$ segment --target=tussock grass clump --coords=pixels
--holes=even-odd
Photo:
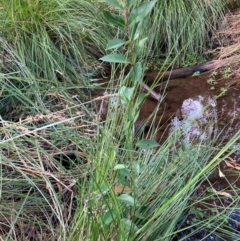
[[[51,97],[57,105],[52,106],[48,114],[36,114],[15,122],[1,120],[1,157],[1,207],[0,220],[1,234],[4,240],[23,240],[32,239],[41,241],[57,239],[66,240],[169,240],[180,231],[176,230],[183,213],[187,213],[191,207],[208,199],[210,195],[198,197],[194,195],[202,181],[206,179],[215,167],[231,153],[231,148],[235,141],[240,138],[238,134],[222,148],[213,147],[215,140],[207,140],[203,142],[196,140],[188,144],[183,142],[178,144],[182,133],[179,129],[168,139],[164,145],[153,148],[137,147],[136,143],[142,139],[141,130],[135,138],[132,129],[128,124],[128,116],[123,114],[126,110],[120,103],[120,99],[116,98],[117,107],[113,104],[109,104],[108,115],[104,125],[99,121],[99,117],[90,113],[90,107],[86,108],[92,102],[82,103],[76,98],[71,99],[70,93],[64,88],[57,93],[52,93]],[[218,226],[219,216],[210,222],[199,220],[194,225],[198,228],[206,228],[206,223],[212,227]],[[237,203],[233,188],[232,194],[235,202],[228,210],[221,213],[221,220],[233,211]],[[147,138],[151,140],[154,136],[154,132],[150,132]]]
[[[41,132],[36,130],[31,131],[32,127],[35,123],[31,119],[31,124],[24,122],[25,124],[5,122],[1,121],[1,135],[4,140],[0,142],[1,148],[1,210],[0,217],[1,237],[5,240],[51,240],[65,237],[68,230],[68,225],[76,207],[76,201],[73,205],[73,192],[75,182],[73,172],[71,176],[62,165],[62,160],[67,157],[57,140],[56,135],[56,130],[53,123],[51,130],[48,130],[43,127]],[[47,115],[42,121],[47,119]],[[58,131],[62,128],[58,126]]]
[[[227,13],[225,17],[227,23],[227,27],[220,30],[216,32],[214,37],[216,42],[218,43],[219,47],[212,52],[219,56],[220,60],[221,59],[232,57],[232,61],[228,63],[231,67],[232,73],[237,76],[239,76],[240,74],[239,68],[240,56],[240,9]]]
[[[160,1],[158,0],[154,9],[153,17],[148,24],[146,24],[149,34],[149,39],[156,55],[162,51],[177,57],[178,60],[185,60],[190,55],[201,55],[206,51],[206,47],[211,45],[211,38],[214,32],[217,28],[221,27],[219,23],[224,19],[224,2],[221,0],[215,0],[211,1],[207,0],[196,0],[198,1],[185,0],[173,1],[164,0]]]
[[[36,72],[25,65],[25,59],[23,56],[19,56],[16,50],[4,40],[2,40],[2,46],[7,52],[7,54],[3,56],[4,61],[0,65],[2,72],[0,76],[1,92],[0,105],[1,103],[0,114],[4,120],[13,121],[19,121],[19,119],[28,117],[28,116],[40,114],[49,114],[61,110],[67,106],[71,109],[68,114],[75,113],[78,109],[78,105],[80,104],[88,98],[84,89],[83,84],[86,79],[75,72],[78,75],[75,79],[74,75],[70,78],[65,75],[60,75],[60,77],[54,76],[51,78],[36,77]],[[74,68],[70,68],[74,71]]]
[[[227,7],[231,10],[232,10],[236,9],[240,7],[240,2],[237,0],[226,0],[224,1]]]
[[[96,128],[92,120],[90,112],[85,111],[83,105],[79,104],[77,100],[70,102],[63,90],[59,95],[51,96],[59,104],[47,114],[40,114],[32,115],[15,122],[8,121],[1,119],[0,124],[1,141],[0,142],[1,192],[0,233],[2,240],[17,240],[21,241],[30,240],[42,241],[53,240],[66,240],[70,231],[70,225],[76,211],[79,201],[78,196],[78,184],[84,189],[84,183],[79,181],[87,175],[86,170],[86,159],[81,149],[82,143],[88,143]],[[61,111],[57,111],[60,105],[62,105]]]
[[[111,30],[104,20],[101,13],[98,8],[94,7],[91,2],[82,0],[54,0],[44,1],[38,0],[34,1],[22,0],[24,1],[13,0],[9,1],[0,1],[0,5],[2,10],[0,14],[0,25],[1,37],[14,49],[24,65],[38,78],[52,79],[57,76],[64,81],[80,81],[79,74],[83,72],[88,62],[92,61],[96,58],[99,58],[105,47],[108,39],[111,34]],[[1,51],[7,51],[4,47]]]

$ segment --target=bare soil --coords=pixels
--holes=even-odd
[[[199,96],[207,96],[214,98],[221,93],[223,93],[222,97],[217,98],[218,121],[218,125],[223,127],[227,126],[231,123],[231,128],[237,130],[239,123],[240,126],[240,104],[238,100],[240,97],[240,78],[237,76],[229,76],[224,78],[222,73],[215,74],[215,70],[210,72],[204,73],[198,76],[190,76],[186,78],[180,78],[164,82],[154,89],[156,92],[164,95],[166,104],[165,106],[161,106],[157,112],[157,116],[155,120],[155,124],[159,129],[156,136],[156,140],[162,143],[166,138],[166,129],[172,118],[176,116],[183,118],[181,114],[181,107],[184,100],[190,99],[195,99]],[[139,118],[137,122],[142,122],[150,116],[157,106],[158,102],[149,96],[146,100],[141,109]],[[235,128],[236,124],[237,128]],[[160,129],[159,127],[160,122]]]

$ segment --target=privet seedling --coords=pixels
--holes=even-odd
[[[123,72],[128,66],[128,72],[126,76],[127,82],[129,84],[121,86],[118,92],[122,103],[125,107],[128,118],[125,128],[130,132],[139,115],[140,107],[146,96],[145,94],[138,94],[138,89],[142,83],[144,72],[144,68],[138,58],[144,48],[144,45],[147,40],[147,37],[141,37],[142,33],[143,21],[149,14],[153,8],[156,2],[156,0],[141,3],[136,5],[137,1],[135,0],[122,1],[118,0],[106,0],[106,2],[119,11],[119,15],[106,11],[103,12],[105,18],[107,22],[121,29],[124,29],[126,33],[126,39],[112,39],[108,41],[106,50],[111,52],[110,54],[103,56],[100,60],[114,64],[119,64]],[[139,208],[138,196],[134,190],[130,189],[135,186],[133,175],[139,175],[140,165],[135,161],[131,150],[133,149],[133,136],[129,135],[129,137],[126,141],[125,147],[129,150],[129,156],[126,154],[126,158],[130,161],[131,165],[127,166],[119,163],[114,166],[114,171],[118,185],[128,188],[123,193],[117,196],[118,201],[125,207],[121,210],[122,224],[126,232],[137,231],[138,227],[134,223],[132,219],[130,218],[135,211],[138,206]],[[160,145],[151,140],[142,140],[137,143],[138,148],[146,149],[158,147]],[[103,224],[108,225],[115,220],[114,210],[109,210],[103,218]]]

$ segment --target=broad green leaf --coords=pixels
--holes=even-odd
[[[136,110],[133,112],[135,112],[134,115],[133,123],[135,123],[137,120],[140,114],[140,108],[137,108],[140,106],[137,106]]]
[[[108,42],[106,50],[117,48],[118,48],[120,47],[126,43],[126,41],[121,39],[113,39]]]
[[[140,22],[138,21],[143,21],[144,18],[150,13],[154,6],[156,2],[156,0],[152,0],[154,1],[144,2],[140,4],[140,5],[133,9],[131,13],[130,12],[129,20],[130,26],[133,23]]]
[[[123,6],[119,4],[120,3],[116,0],[105,0],[106,2],[115,7],[121,9],[123,9]]]
[[[144,139],[139,141],[135,144],[138,146],[138,147],[146,149],[149,149],[161,146],[159,145],[160,144],[156,142],[156,141],[148,139]]]
[[[104,192],[108,190],[109,188],[107,184],[105,183],[103,183],[100,188],[101,192]]]
[[[140,35],[140,32],[142,28],[141,27],[141,23],[143,22],[138,22],[134,24],[131,32],[131,41],[133,41],[137,40]]]
[[[129,63],[127,59],[124,55],[120,54],[113,53],[115,54],[106,55],[99,59],[106,62],[115,63],[125,63],[123,64]]]
[[[142,104],[145,99],[145,98],[149,95],[142,93],[138,95],[137,98],[136,103],[135,104],[136,108],[139,108]]]
[[[121,220],[123,223],[123,225],[126,230],[126,231],[135,230],[133,231],[138,231],[139,229],[132,221],[126,218],[124,218]]]
[[[128,130],[131,130],[133,126],[133,122],[132,122],[134,119],[134,115],[132,111],[130,109],[127,113],[128,119],[129,121],[127,126]]]
[[[130,171],[126,168],[122,169],[120,169],[118,173],[123,176],[130,176]]]
[[[114,168],[114,170],[125,169],[127,167],[123,164],[117,164]]]
[[[142,80],[143,75],[143,71],[142,67],[141,62],[137,62],[133,67],[132,71],[131,72],[131,78],[134,83],[136,83]]]
[[[138,41],[137,45],[140,47],[144,47],[144,45],[146,41],[148,38],[149,37],[146,37]]]
[[[186,142],[182,140],[181,143],[182,150],[185,152],[187,150],[187,146]]]
[[[127,0],[127,7],[130,9],[137,1],[138,0]]]
[[[109,225],[111,222],[112,224],[112,222],[116,216],[116,213],[114,209],[110,209],[112,210],[107,211],[103,218],[103,222],[105,225]]]
[[[134,93],[135,88],[134,87],[130,87],[122,86],[119,90],[119,95],[121,99],[124,103],[128,103],[131,100]]]
[[[122,185],[127,187],[131,187],[131,183],[126,179],[126,176],[129,176],[127,175],[121,175],[120,172],[118,176],[117,174],[117,179],[118,183]],[[123,169],[119,171],[125,170],[127,169]]]
[[[138,41],[137,42],[135,48],[135,54],[138,55],[139,54],[142,49],[143,51],[144,45],[145,43],[148,38],[149,37],[146,37]]]
[[[133,165],[132,165],[134,173],[137,175],[141,174],[140,173],[140,164],[137,162],[133,162]]]
[[[117,15],[113,14],[112,14],[108,11],[103,11],[103,14],[106,20],[110,23],[118,27],[123,27],[121,28],[125,27],[125,23],[124,19]]]
[[[127,204],[133,206],[135,206],[134,198],[128,194],[120,194],[122,195],[118,196],[118,199]]]

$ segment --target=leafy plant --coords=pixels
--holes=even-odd
[[[200,71],[197,71],[191,76],[195,77],[200,75]]]
[[[231,76],[231,68],[230,67],[226,67],[224,70],[223,75],[224,78],[229,79]]]
[[[129,74],[127,75],[126,80],[130,79],[130,87],[124,85],[119,88],[119,93],[122,103],[126,105],[126,112],[128,117],[128,121],[127,125],[131,130],[133,127],[133,125],[138,117],[141,104],[145,97],[144,95],[138,95],[139,83],[141,86],[144,70],[140,61],[138,61],[138,57],[141,52],[144,48],[144,45],[148,38],[146,37],[140,39],[140,34],[143,28],[144,20],[154,7],[156,0],[153,1],[144,2],[136,6],[135,5],[137,1],[131,1],[123,3],[115,1],[107,1],[108,3],[122,11],[122,16],[116,15],[108,11],[104,11],[104,16],[109,23],[114,25],[120,28],[125,28],[127,33],[127,39],[113,39],[108,42],[106,50],[114,50],[115,52],[108,55],[103,56],[100,60],[105,61],[110,63],[125,64],[124,68],[128,67]],[[121,53],[121,47],[123,46],[127,49],[125,53]]]
[[[131,165],[120,162],[113,166],[115,159],[106,160],[102,171],[97,170],[104,173],[93,174],[92,177],[96,183],[97,192],[101,203],[109,202],[107,206],[105,206],[106,210],[101,211],[99,215],[99,222],[105,227],[115,225],[116,221],[120,228],[116,235],[119,241],[131,236],[139,229],[131,217],[139,206],[138,200],[140,195],[135,192],[136,185],[134,176],[140,175],[140,164],[135,161],[134,146],[134,142],[133,135],[129,135],[138,116],[140,107],[145,97],[146,96],[138,93],[139,86],[141,85],[144,71],[141,63],[137,59],[143,48],[147,38],[138,39],[142,28],[143,22],[152,9],[156,1],[145,2],[134,7],[135,1],[126,2],[123,6],[121,2],[113,1],[106,1],[114,7],[118,8],[124,14],[119,16],[104,10],[104,16],[109,23],[117,27],[126,29],[127,35],[127,39],[113,39],[108,42],[106,50],[114,50],[114,53],[103,56],[100,60],[114,64],[120,64],[123,70],[128,68],[129,74],[124,78],[124,82],[118,92],[122,104],[120,107],[126,114],[122,118],[121,125],[125,125],[121,135],[126,137],[117,141],[122,144],[126,150],[124,156]],[[142,140],[136,144],[142,148],[151,149],[160,145],[151,140]],[[114,172],[113,180],[106,182],[109,178],[107,174],[113,167]],[[106,237],[105,229],[97,231],[99,236]],[[90,200],[86,202],[92,207],[98,204],[94,201],[90,204]],[[77,230],[73,234],[73,239],[75,239]],[[114,199],[114,210],[111,203]],[[81,216],[77,223],[80,225]],[[111,145],[106,145],[112,149]],[[112,183],[116,183],[113,188]],[[115,131],[112,127],[110,130]],[[118,192],[122,193],[117,196]],[[115,150],[113,155],[115,158]],[[112,152],[110,149],[108,153]],[[118,190],[120,186],[122,189]]]

